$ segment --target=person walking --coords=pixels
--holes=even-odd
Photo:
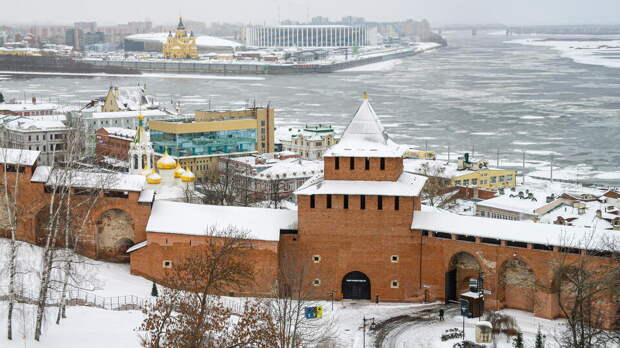
[[[444,310],[445,309],[441,308],[439,310],[439,319],[440,321],[444,321]]]

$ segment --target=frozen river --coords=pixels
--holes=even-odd
[[[564,51],[554,49],[551,44],[533,45],[507,41],[524,38],[482,34],[473,37],[468,33],[447,33],[448,47],[409,58],[332,74],[242,77],[216,76],[172,76],[168,75],[84,77],[74,76],[17,76],[0,72],[0,90],[14,98],[28,98],[32,95],[68,104],[79,105],[104,94],[110,85],[128,86],[146,82],[148,91],[164,104],[172,99],[182,101],[183,112],[209,107],[227,108],[244,106],[254,100],[259,104],[271,103],[277,110],[278,126],[288,126],[329,122],[340,128],[344,127],[354,112],[364,91],[368,91],[371,101],[387,129],[398,142],[435,150],[446,157],[449,147],[452,160],[458,154],[475,149],[476,158],[487,157],[494,166],[499,151],[501,165],[521,167],[522,152],[526,153],[527,171],[547,172],[550,159],[555,164],[554,177],[620,185],[620,69],[613,64],[599,64],[597,59],[581,60],[564,52],[572,46],[564,44]],[[607,56],[609,62],[619,58],[612,50]]]

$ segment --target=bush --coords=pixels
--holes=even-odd
[[[462,338],[463,336],[463,331],[457,328],[447,329],[442,335],[440,340],[445,341],[453,339]]]

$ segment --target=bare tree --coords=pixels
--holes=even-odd
[[[305,308],[319,305],[313,300],[318,297],[315,288],[307,277],[305,270],[305,265],[287,261],[287,264],[281,267],[277,286],[274,290],[273,298],[270,305],[277,332],[277,348],[295,348],[313,344],[327,343],[332,337],[333,322],[326,319],[306,319],[305,314]]]
[[[566,320],[565,328],[556,338],[557,343],[562,347],[590,348],[603,345],[610,339],[617,339],[618,330],[616,321],[609,322],[618,313],[611,313],[607,306],[617,307],[617,301],[620,297],[620,264],[618,254],[617,244],[612,245],[595,242],[594,236],[603,232],[594,230],[590,235],[584,237],[577,245],[588,251],[584,254],[574,255],[564,254],[553,260],[554,281],[551,290],[558,293],[559,299],[558,303],[561,314]],[[567,248],[567,251],[580,250]]]
[[[196,185],[198,190],[202,195],[202,204],[223,205],[252,206],[258,201],[254,189],[254,184],[250,169],[234,164],[230,157],[226,157],[220,159],[218,168],[211,171],[207,180],[200,180]]]
[[[172,270],[163,282],[171,289],[165,289],[153,307],[146,312],[147,316],[140,329],[146,332],[143,342],[146,347],[161,347],[165,341],[165,347],[220,347],[213,342],[223,342],[222,334],[230,323],[231,311],[220,304],[217,295],[233,288],[239,288],[251,283],[253,279],[253,266],[244,255],[254,247],[248,237],[248,232],[232,226],[221,228],[212,225],[207,232],[208,237],[205,244],[196,246],[191,254]]]
[[[445,178],[445,167],[441,166],[432,166],[427,163],[423,163],[418,174],[428,177],[428,179],[421,193],[422,195],[422,199],[432,206],[440,207],[447,203],[449,199],[446,195],[449,191],[450,188],[449,179]]]
[[[2,184],[4,211],[6,225],[1,227],[8,227],[9,243],[9,257],[7,271],[9,275],[7,325],[7,338],[12,341],[12,323],[13,311],[16,301],[16,286],[18,245],[17,240],[17,219],[20,214],[19,210],[20,176],[24,169],[21,165],[22,160],[25,155],[23,151],[3,148],[0,154],[3,160],[3,171]],[[8,172],[14,172],[10,178]],[[16,157],[12,159],[8,156]]]
[[[270,178],[267,182],[267,197],[268,207],[271,208],[277,209],[281,208],[283,198],[286,198],[285,192],[286,190],[286,183],[280,178]]]
[[[63,147],[66,153],[58,161],[54,160],[49,170],[49,175],[46,184],[46,189],[49,194],[49,199],[47,211],[48,219],[44,233],[43,254],[40,271],[39,292],[36,304],[37,311],[35,323],[35,340],[39,341],[42,333],[42,328],[49,291],[54,285],[61,284],[61,301],[56,322],[66,316],[66,297],[69,286],[77,284],[79,276],[79,268],[73,266],[78,259],[76,252],[79,248],[81,235],[84,230],[92,212],[97,204],[101,192],[111,187],[116,176],[110,172],[104,172],[83,161],[85,157],[83,137],[76,131],[67,135]]]

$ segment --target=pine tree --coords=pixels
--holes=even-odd
[[[153,282],[151,293],[151,296],[156,297],[158,297],[158,290],[155,282]]]
[[[513,347],[516,348],[524,348],[523,337],[523,336],[521,332],[517,332],[517,334],[513,341]]]
[[[543,335],[539,327],[537,332],[535,344],[535,348],[544,348],[545,344],[544,343],[545,339],[545,335]]]

